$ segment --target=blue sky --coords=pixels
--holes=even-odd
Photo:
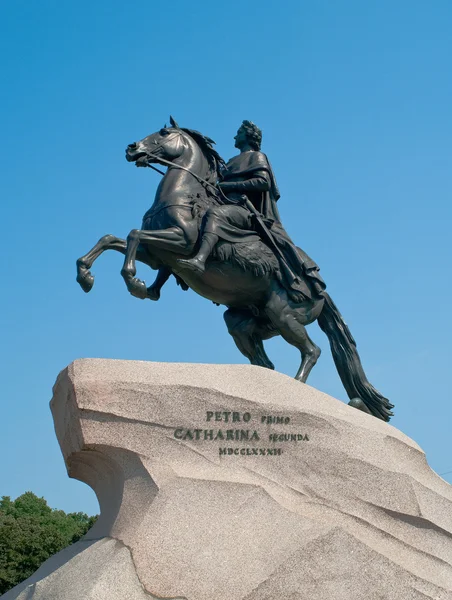
[[[350,326],[370,381],[397,405],[393,424],[420,444],[437,473],[452,471],[451,314],[451,262],[452,70],[452,5],[449,0],[409,0],[366,2],[360,0],[264,1],[137,3],[109,0],[66,2],[25,0],[0,5],[0,57],[3,91],[0,97],[2,232],[1,357],[0,494],[15,497],[28,489],[46,498],[51,506],[72,511],[97,512],[95,495],[86,485],[68,479],[54,433],[48,403],[56,374],[76,357],[100,357],[165,361],[243,363],[223,323],[222,309],[169,282],[159,303],[143,302],[130,297],[119,274],[123,257],[107,252],[95,265],[96,285],[88,296],[75,284],[75,260],[107,232],[124,238],[151,205],[159,176],[150,170],[138,170],[124,160],[124,146],[159,129],[172,113],[181,125],[197,129],[217,140],[218,151],[227,159],[234,155],[233,137],[242,119],[251,119],[264,130],[263,148],[272,162],[281,191],[280,212],[290,236],[318,262],[329,291]],[[315,323],[308,332],[324,351],[308,383],[342,400],[347,399],[334,367],[326,339]],[[267,343],[269,355],[279,370],[293,376],[300,362],[297,351],[279,339]],[[143,266],[138,274],[150,282],[154,275]]]

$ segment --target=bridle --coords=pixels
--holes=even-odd
[[[147,151],[146,152],[147,157],[155,158],[159,163],[162,163],[170,168],[174,168],[185,171],[192,175],[199,183],[205,187],[207,186],[213,190],[216,196],[219,194],[223,197],[224,200],[229,201],[222,190],[218,187],[210,183],[206,180],[202,178],[191,170],[186,167],[179,165],[167,160],[160,157],[151,152]],[[147,166],[164,176],[165,173],[156,168],[152,163],[148,162]],[[164,139],[168,141],[172,139],[177,135],[182,137],[182,133],[178,132],[174,132],[172,136],[169,136]],[[156,144],[154,150],[164,147],[164,143]]]

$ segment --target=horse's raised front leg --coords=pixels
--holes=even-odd
[[[126,284],[127,288],[132,295],[143,300],[148,297],[148,291],[145,282],[135,277],[136,273],[136,264],[137,254],[140,250],[140,246],[145,246],[152,250],[152,248],[185,254],[189,254],[193,250],[193,246],[187,243],[187,239],[183,230],[178,227],[172,227],[167,229],[151,231],[143,230],[132,230],[127,238],[127,247],[125,260],[121,272]]]
[[[163,267],[159,269],[156,279],[147,289],[147,297],[151,300],[156,301],[160,299],[160,295],[161,289],[170,277],[172,273],[170,269],[166,267]]]
[[[88,293],[92,288],[94,284],[94,276],[89,272],[95,260],[106,250],[113,249],[125,253],[126,249],[126,241],[109,234],[107,234],[101,238],[89,252],[76,261],[77,269],[77,281],[85,292]]]
[[[94,284],[94,277],[91,273],[90,270],[95,260],[106,250],[115,250],[125,255],[127,250],[127,244],[126,240],[107,234],[101,238],[89,252],[76,261],[77,269],[77,281],[85,292],[88,293],[92,288]],[[143,252],[139,251],[136,256],[137,260],[149,264],[147,255]]]

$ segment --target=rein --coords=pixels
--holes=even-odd
[[[217,186],[212,184],[205,180],[189,169],[180,165],[171,162],[161,158],[153,154],[148,152],[148,156],[155,158],[160,162],[172,168],[183,170],[187,172],[193,176],[196,180],[204,186],[207,186],[214,190],[216,196],[218,196],[218,192],[229,204],[229,200],[222,190]],[[147,165],[163,175],[165,175],[157,169],[150,163]]]
[[[148,156],[153,158],[171,168],[175,168],[186,171],[194,177],[201,185],[209,187],[214,190],[216,197],[219,193],[223,198],[223,199],[229,202],[228,198],[220,188],[208,182],[186,167],[181,166],[166,160],[157,156],[153,153],[149,152],[145,152]],[[165,175],[162,171],[159,170],[155,167],[149,162],[147,165],[159,173]],[[163,144],[158,144],[155,149],[160,148],[164,146]]]
[[[166,160],[148,152],[147,155],[156,159],[160,162],[172,168],[176,168],[187,172],[197,179],[199,183],[207,185],[213,189],[217,192],[220,190],[215,185],[211,184],[204,179],[199,176],[189,169]],[[151,164],[147,165],[151,167]]]

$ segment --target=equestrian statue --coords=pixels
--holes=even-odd
[[[304,383],[320,355],[320,349],[309,337],[305,326],[316,320],[328,337],[335,365],[350,400],[349,404],[388,422],[394,406],[367,381],[353,338],[339,311],[329,295],[316,263],[302,250],[295,245],[281,224],[277,203],[280,196],[273,171],[267,156],[261,152],[262,132],[254,123],[244,120],[237,133],[234,146],[241,152],[226,164],[215,149],[213,140],[197,131],[179,126],[171,116],[170,125],[126,147],[126,159],[140,167],[150,167],[162,174],[153,205],[144,215],[141,228],[132,230],[126,240],[110,235],[104,235],[91,250],[77,261],[77,281],[86,293],[92,289],[94,279],[90,271],[95,260],[106,250],[115,250],[125,255],[121,274],[130,293],[137,298],[158,300],[163,286],[172,275],[184,290],[191,289],[200,295],[227,308],[224,317],[229,332],[238,348],[251,364],[275,369],[264,349],[263,341],[279,335],[301,352],[301,363],[295,378]],[[158,271],[156,279],[149,287],[136,276],[136,260]],[[166,173],[157,168],[156,164],[167,166]]]

